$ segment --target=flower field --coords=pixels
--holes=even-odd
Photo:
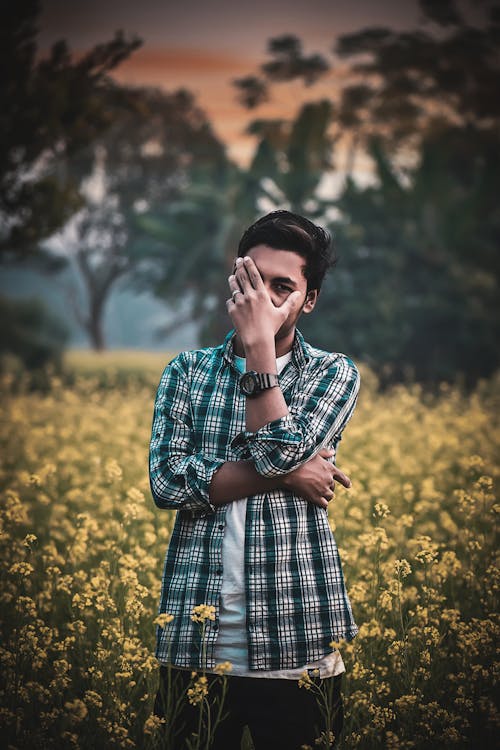
[[[1,430],[1,567],[0,714],[4,747],[13,748],[147,748],[157,746],[152,708],[158,677],[153,653],[157,604],[163,560],[174,518],[173,512],[156,510],[149,493],[147,458],[154,397],[163,362],[149,360],[141,375],[140,354],[136,356],[133,377],[127,378],[123,365],[100,374],[97,357],[92,368],[73,363],[72,377],[53,378],[45,392],[33,392],[6,377],[3,389],[4,413]],[[500,473],[500,379],[481,382],[472,394],[447,385],[431,396],[415,385],[398,386],[379,394],[373,373],[362,367],[362,389],[357,410],[338,449],[338,466],[353,479],[350,491],[338,488],[329,509],[360,634],[349,644],[339,644],[347,671],[344,681],[345,727],[341,748],[493,748],[500,726],[494,695],[500,669],[495,647],[499,639],[498,601],[499,585],[496,522],[500,506],[494,496]]]

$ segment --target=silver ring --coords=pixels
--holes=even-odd
[[[240,294],[242,293],[241,290],[234,290],[232,293],[232,299],[234,303],[235,297],[239,292]]]

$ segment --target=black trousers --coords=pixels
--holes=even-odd
[[[314,740],[326,729],[326,724],[316,697],[313,692],[299,687],[296,680],[256,678],[228,676],[223,712],[226,716],[219,726],[215,734],[213,750],[240,750],[243,729],[246,724],[251,733],[255,750],[298,750],[305,744],[316,747]],[[182,670],[171,667],[170,678],[167,667],[160,667],[160,685],[155,699],[154,713],[161,717],[165,715],[165,702],[168,689],[176,694],[176,699],[189,688],[192,674],[187,670]],[[180,703],[180,709],[170,730],[175,734],[174,750],[182,750],[187,737],[198,730],[199,707],[191,705],[185,697]],[[322,680],[323,686],[329,685],[332,690],[333,720],[331,728],[336,738],[340,735],[343,724],[343,710],[341,694],[341,675]],[[221,691],[221,679],[208,674],[211,696]]]

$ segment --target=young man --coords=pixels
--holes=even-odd
[[[333,497],[335,480],[349,488],[351,482],[334,464],[336,446],[356,404],[360,378],[355,365],[346,355],[321,351],[308,345],[295,327],[300,315],[313,312],[329,262],[330,236],[302,216],[278,210],[260,219],[243,234],[229,285],[228,312],[234,327],[221,346],[181,354],[164,369],[155,404],[150,455],[151,490],[157,507],[179,509],[165,563],[159,612],[174,615],[171,624],[158,630],[156,657],[187,686],[192,668],[213,672],[217,664],[228,660],[233,664],[225,706],[230,713],[218,730],[214,747],[221,750],[239,748],[243,726],[249,725],[256,750],[276,749],[291,750],[313,742],[323,727],[315,697],[296,684],[304,670],[318,677],[325,688],[331,680],[337,711],[333,731],[338,734],[342,725],[340,682],[344,668],[340,655],[330,644],[341,639],[351,640],[357,632],[345,586],[337,547],[328,523],[327,506]],[[200,626],[192,620],[192,609],[201,604],[213,606],[216,619],[204,622],[204,644],[200,643]],[[188,706],[182,714],[186,734],[192,731]],[[154,709],[161,715],[161,689]],[[168,672],[163,665],[160,678],[166,681]]]

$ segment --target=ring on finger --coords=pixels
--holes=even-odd
[[[242,293],[241,290],[237,290],[239,289],[232,291],[232,299],[234,303],[235,299],[235,298],[237,294],[241,294]]]

